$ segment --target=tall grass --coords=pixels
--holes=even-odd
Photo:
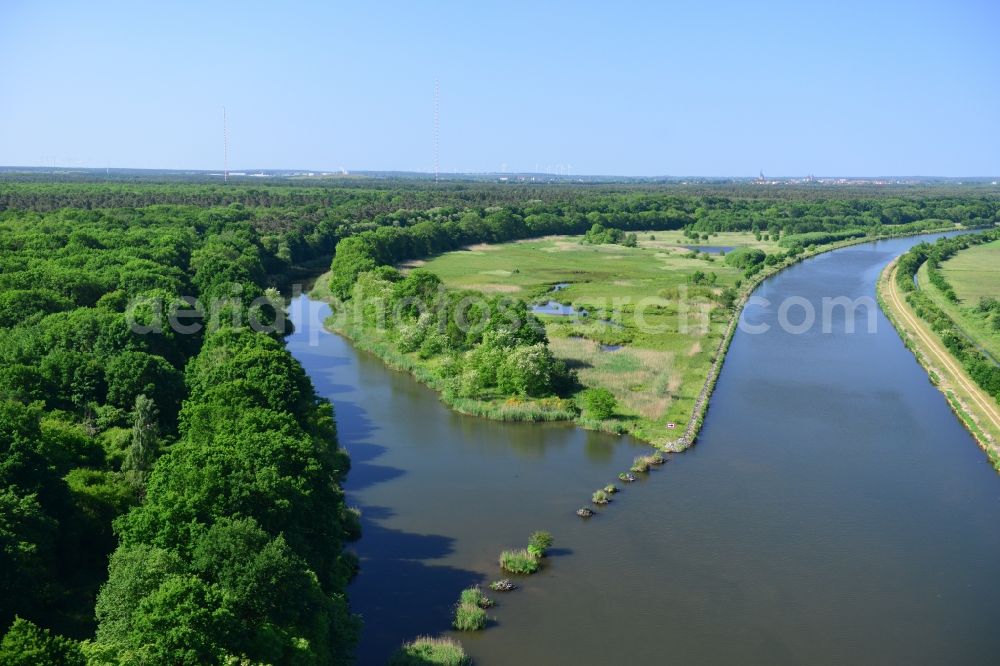
[[[465,652],[461,644],[450,638],[434,638],[424,636],[404,645],[388,660],[388,666],[471,666],[472,660]]]
[[[503,421],[524,422],[558,421],[571,420],[577,415],[571,401],[557,398],[546,398],[534,400],[526,400],[512,399],[488,401],[456,397],[446,393],[442,395],[443,401],[455,410],[465,414]]]
[[[634,460],[630,471],[634,473],[641,473],[648,472],[650,467],[650,461],[647,456],[637,456]]]
[[[487,623],[487,615],[484,609],[477,605],[473,604],[460,602],[456,606],[452,625],[456,630],[463,631],[476,631],[484,629]]]
[[[500,565],[503,570],[511,573],[520,574],[532,574],[538,571],[540,567],[539,558],[535,557],[527,548],[522,549],[504,550],[501,554],[499,560]]]
[[[484,595],[479,586],[474,586],[461,591],[459,603],[461,605],[467,604],[477,606],[481,608],[486,608],[494,606],[495,602]]]

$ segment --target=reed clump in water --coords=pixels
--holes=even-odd
[[[484,609],[478,605],[473,603],[467,603],[460,600],[455,609],[452,625],[456,630],[463,631],[476,631],[484,629],[487,623],[487,615]],[[466,593],[463,592],[463,599]]]
[[[459,604],[468,604],[477,606],[484,609],[494,606],[495,602],[484,595],[479,586],[474,586],[461,591]]]
[[[511,573],[527,575],[532,574],[538,571],[540,567],[540,563],[539,558],[534,556],[527,548],[518,549],[504,550],[500,556],[500,565],[503,570]]]
[[[470,666],[472,662],[471,658],[466,654],[461,644],[450,638],[436,638],[424,636],[402,646],[388,661],[388,666]]]

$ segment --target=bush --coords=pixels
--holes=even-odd
[[[726,265],[741,269],[745,269],[763,263],[766,259],[766,255],[764,251],[757,248],[742,247],[729,252],[725,257],[724,261]]]
[[[976,309],[982,313],[988,313],[992,311],[1000,312],[1000,300],[994,297],[987,296],[985,297],[981,297]]]
[[[612,494],[616,493],[620,490],[613,484],[609,484],[604,487],[604,492],[608,493],[609,495]]]
[[[614,415],[617,405],[614,395],[607,389],[603,388],[593,388],[585,391],[582,395],[583,406],[589,417],[599,420],[605,420],[610,418]]]
[[[496,370],[497,386],[504,394],[536,397],[550,394],[556,361],[551,352],[545,344],[539,343],[528,346],[518,346],[502,354],[500,363]]]
[[[414,642],[404,644],[388,661],[388,666],[470,666],[472,662],[465,652],[460,643],[449,638],[418,637]]]
[[[540,567],[539,558],[534,556],[526,549],[520,549],[516,550],[505,550],[501,553],[500,560],[500,565],[502,569],[511,573],[520,574],[532,574],[538,571]]]
[[[423,339],[418,350],[418,356],[423,359],[427,359],[439,354],[445,350],[447,344],[447,340],[441,333],[433,332],[426,335]]]
[[[607,504],[610,500],[609,495],[603,490],[598,490],[593,493],[592,498],[593,503],[598,504]]]
[[[552,545],[554,540],[551,534],[545,531],[536,531],[530,536],[529,543],[529,550],[533,547],[539,549],[543,557],[545,553]]]

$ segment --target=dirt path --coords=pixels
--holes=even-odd
[[[982,416],[990,420],[996,429],[1000,431],[1000,407],[994,398],[981,389],[967,374],[964,369],[950,353],[937,336],[927,330],[926,325],[921,322],[911,310],[899,290],[896,280],[897,263],[894,261],[887,270],[885,295],[888,302],[898,317],[921,344],[921,351],[940,367],[946,369],[949,375],[945,380],[961,388],[977,406]]]

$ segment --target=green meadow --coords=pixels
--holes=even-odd
[[[505,293],[539,304],[552,300],[575,309],[574,315],[538,314],[545,324],[552,352],[576,370],[583,387],[609,389],[619,405],[613,422],[593,425],[630,432],[657,445],[676,438],[687,424],[733,312],[731,301],[741,283],[742,271],[725,265],[723,255],[692,252],[683,245],[726,247],[755,246],[770,252],[778,249],[775,243],[757,240],[751,233],[719,233],[707,240],[691,241],[678,232],[640,233],[638,247],[581,244],[580,237],[558,236],[493,245],[478,245],[438,256],[427,262],[410,262],[438,274],[449,288]],[[666,429],[668,421],[676,424],[676,429]]]

